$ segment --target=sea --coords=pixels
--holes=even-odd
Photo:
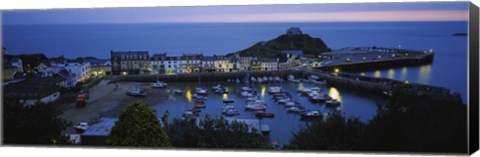
[[[463,101],[466,102],[467,98],[468,40],[466,36],[451,36],[455,33],[467,33],[469,24],[465,21],[458,22],[354,22],[312,23],[159,23],[137,24],[67,24],[45,25],[4,25],[2,29],[3,33],[3,44],[9,54],[43,53],[50,57],[62,56],[69,58],[92,56],[99,58],[109,58],[110,51],[146,50],[152,54],[165,52],[169,55],[179,55],[191,53],[202,53],[206,55],[219,55],[238,51],[247,48],[255,43],[272,39],[286,32],[287,27],[300,27],[303,33],[308,34],[313,37],[320,38],[333,50],[355,46],[369,46],[399,48],[418,50],[428,50],[432,49],[435,55],[433,63],[429,65],[378,69],[357,72],[357,74],[375,77],[382,77],[449,88],[453,92],[461,94]],[[342,110],[346,116],[358,117],[365,122],[372,118],[376,112],[376,104],[383,100],[367,93],[361,93],[347,89],[325,86],[326,89],[342,98]],[[273,138],[280,144],[287,144],[293,132],[297,131],[304,123],[299,121],[279,107],[274,107],[274,112],[282,119],[280,123],[273,119],[261,120],[271,125]],[[160,116],[167,110],[179,116],[188,106],[174,107],[175,104],[188,103],[188,97],[180,100],[171,100],[175,103],[165,105],[159,104],[154,108]],[[220,115],[219,109],[207,109],[205,113]],[[193,90],[194,86],[189,84],[178,84],[186,89]],[[241,117],[252,118],[253,114],[246,112],[242,112]],[[293,90],[301,85],[286,85],[281,86]],[[263,90],[268,87],[257,85],[258,90]],[[241,85],[233,85],[229,88],[239,88]],[[238,94],[231,97],[239,97]],[[212,99],[217,99],[214,95]]]

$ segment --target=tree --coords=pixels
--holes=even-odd
[[[313,120],[313,121],[299,131],[293,134],[293,136],[290,141],[290,144],[285,147],[288,149],[296,149],[319,150],[350,150],[354,147],[360,136],[361,132],[366,125],[357,118],[345,118],[339,112],[334,112],[328,116],[326,120],[318,119]]]
[[[380,105],[376,115],[368,124],[357,146],[357,150],[370,151],[388,151],[429,152],[467,153],[467,123],[466,106],[460,100],[449,100],[442,97],[419,96],[412,94],[398,92],[393,94],[393,96],[386,105]]]
[[[249,149],[270,148],[261,135],[255,128],[249,130],[249,126],[244,123],[233,121],[229,122],[222,117],[216,118],[211,118],[207,116],[197,123],[195,119],[174,119],[173,123],[169,125],[167,130],[172,144],[176,147],[192,147],[215,148],[244,148]]]
[[[3,123],[4,125],[4,136],[3,142],[6,144],[68,144],[68,141],[62,133],[70,124],[62,118],[62,111],[57,109],[50,104],[38,104],[30,106],[25,106],[19,102],[16,98],[5,98],[3,107],[4,111]]]
[[[127,146],[150,147],[167,147],[171,145],[168,136],[160,125],[160,122],[157,117],[155,111],[149,108],[147,104],[140,102],[135,102],[127,107],[127,109],[121,112],[119,116],[119,120],[115,123],[107,140],[107,144],[115,146]]]

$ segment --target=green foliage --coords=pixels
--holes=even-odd
[[[136,103],[129,105],[126,110],[122,111],[119,116],[119,120],[115,124],[107,140],[107,144],[115,146],[125,146],[148,147],[166,147],[170,146],[169,138],[161,126],[159,121],[154,110],[150,109],[147,104],[140,102],[136,102]]]
[[[450,101],[438,99],[433,97],[419,96],[396,93],[385,106],[379,106],[377,114],[369,123],[358,144],[357,149],[361,150],[376,151],[397,151],[420,152],[439,152],[458,153],[467,151],[467,125],[466,106],[458,101]]]
[[[296,149],[319,150],[348,150],[352,149],[355,145],[359,137],[362,130],[366,125],[357,118],[350,118],[346,119],[339,113],[335,112],[328,116],[325,121],[320,119],[317,119],[313,121],[296,133],[294,133],[289,145],[285,146],[285,149]]]
[[[201,120],[197,126],[195,119],[184,119],[186,120],[175,119],[172,124],[169,125],[167,131],[173,145],[177,147],[193,147],[216,148],[244,148],[248,149],[269,148],[267,144],[264,140],[261,134],[257,133],[257,130],[253,129],[249,133],[249,127],[243,123],[234,121],[230,123],[222,117],[218,118],[211,118],[207,116]]]
[[[55,108],[50,104],[38,104],[31,106],[25,106],[17,101],[15,98],[5,98],[3,107],[4,111],[3,120],[4,127],[3,142],[6,144],[68,144],[69,142],[67,138],[61,133],[70,125],[62,117],[63,112]]]

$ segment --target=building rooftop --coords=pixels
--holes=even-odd
[[[110,133],[115,123],[118,119],[116,118],[101,118],[98,123],[96,123],[88,127],[88,129],[81,135],[84,136],[108,136]]]
[[[143,55],[147,55],[150,53],[147,51],[111,51],[111,55],[133,55],[131,54],[139,55],[137,54]]]

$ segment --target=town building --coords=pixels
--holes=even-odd
[[[252,67],[251,63],[253,62],[251,61],[256,59],[255,57],[239,54],[235,54],[235,58],[237,59],[239,63],[238,70],[241,71],[247,71],[251,69]]]
[[[299,27],[289,27],[286,32],[287,35],[301,35],[302,33],[302,32]]]
[[[112,71],[111,69],[112,67],[111,61],[108,59],[86,59],[88,60],[84,60],[90,64],[91,71],[90,69],[91,76],[97,77],[101,76],[110,75]]]
[[[188,73],[201,72],[202,70],[202,66],[203,54],[184,54],[181,56],[182,72],[184,73]]]
[[[218,72],[233,72],[234,70],[234,66],[236,66],[234,60],[233,60],[228,57],[221,55],[214,55],[214,59],[215,71]]]
[[[106,141],[108,136],[109,136],[112,129],[118,119],[114,118],[101,118],[98,123],[96,123],[88,127],[88,129],[80,135],[80,143],[83,145],[107,145]]]
[[[149,52],[147,51],[112,51],[110,52],[112,67],[112,72],[114,75],[118,75],[123,74],[121,75],[132,74],[142,74],[149,73],[149,69],[151,66],[151,62],[149,58]]]
[[[216,71],[215,66],[215,58],[212,56],[204,56],[203,59],[202,64],[203,72],[214,72]]]
[[[278,66],[279,58],[261,58],[257,61],[260,61],[260,71],[274,71],[278,70]]]
[[[150,59],[151,59],[151,66],[152,66],[151,70],[151,74],[165,74],[166,72],[166,67],[165,69],[166,62],[165,64],[166,58],[166,53],[159,53],[161,54],[156,54],[152,55]]]
[[[166,55],[164,64],[165,68],[165,73],[168,74],[173,74],[182,73],[183,71],[181,60],[181,57],[179,56],[167,56]]]
[[[68,72],[73,78],[73,84],[76,85],[77,83],[85,81],[90,78],[90,72],[91,70],[90,63],[86,62],[82,63],[77,63],[73,62],[71,63],[66,63],[63,65],[56,65],[59,67],[64,67]]]

